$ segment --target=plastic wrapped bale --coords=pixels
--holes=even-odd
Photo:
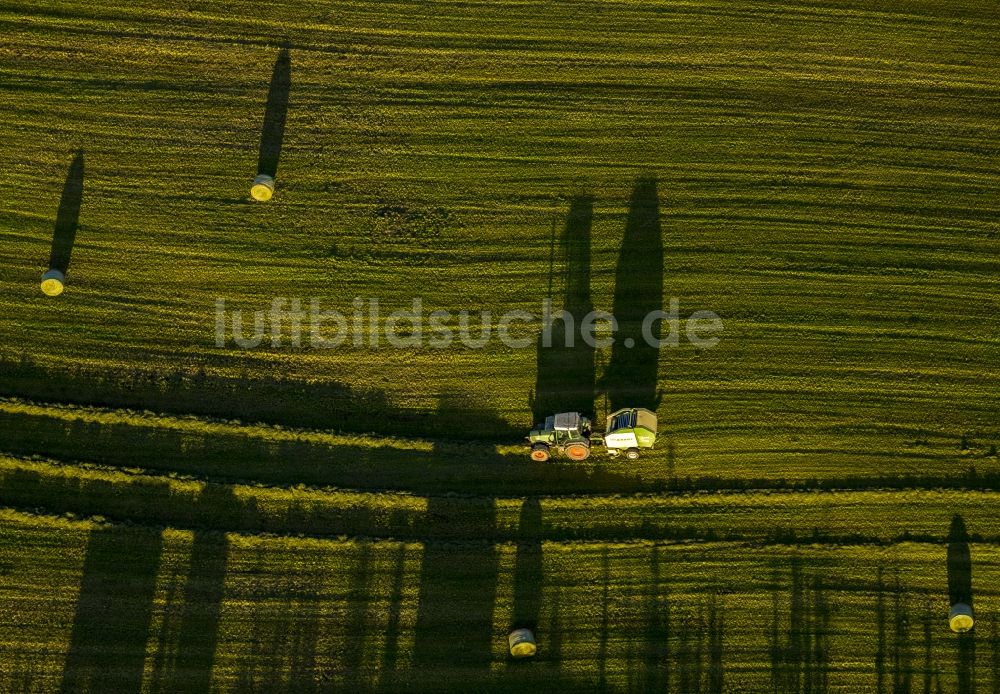
[[[537,651],[537,647],[533,633],[530,629],[524,628],[512,630],[508,637],[508,643],[511,656],[518,659],[531,657],[535,655]]]
[[[50,269],[43,274],[41,282],[41,289],[43,293],[49,296],[59,296],[64,290],[65,277],[62,272],[56,269]]]
[[[952,630],[957,633],[965,633],[971,630],[974,625],[974,615],[972,607],[965,603],[959,603],[952,605],[949,616],[949,623]]]
[[[270,200],[273,194],[275,185],[275,181],[273,177],[267,174],[258,174],[255,179],[250,192],[252,197],[256,200],[261,202]]]

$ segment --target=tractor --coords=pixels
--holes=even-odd
[[[527,440],[530,445],[530,457],[538,463],[550,460],[554,450],[575,461],[582,461],[589,457],[592,446],[604,446],[610,456],[618,456],[623,452],[629,460],[637,460],[641,448],[653,448],[657,430],[657,419],[655,413],[643,408],[624,408],[606,417],[606,433],[594,432],[589,419],[579,413],[569,412],[552,415],[530,432]]]

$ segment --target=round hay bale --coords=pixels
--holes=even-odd
[[[974,614],[971,606],[965,603],[956,603],[951,608],[949,616],[949,623],[952,630],[957,633],[965,633],[971,630],[974,625]]]
[[[537,648],[534,635],[530,629],[524,628],[512,630],[508,637],[508,643],[511,656],[520,659],[534,656],[537,652]]]
[[[251,195],[255,200],[263,202],[271,199],[274,190],[275,182],[274,178],[266,174],[258,174],[255,179],[250,191]]]
[[[64,285],[65,279],[64,275],[61,271],[54,269],[50,269],[43,274],[41,282],[41,289],[44,294],[54,297],[60,295],[64,290]]]

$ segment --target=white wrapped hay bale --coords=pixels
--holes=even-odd
[[[64,290],[65,277],[63,273],[56,269],[50,269],[43,274],[41,282],[41,289],[43,293],[49,296],[59,296]]]
[[[273,177],[267,174],[258,174],[255,179],[250,191],[253,198],[258,201],[268,201],[272,197],[275,185],[275,181]]]
[[[965,603],[960,602],[954,604],[951,608],[949,616],[949,621],[951,629],[957,633],[965,633],[971,630],[974,625],[974,614],[971,606]]]
[[[525,658],[534,656],[537,652],[537,648],[534,635],[530,629],[524,628],[512,630],[508,637],[508,643],[511,656],[515,658]]]

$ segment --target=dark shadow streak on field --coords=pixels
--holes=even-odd
[[[421,677],[420,671],[449,667],[487,671],[492,661],[493,631],[493,612],[498,579],[498,560],[496,546],[496,504],[494,498],[466,499],[431,496],[420,524],[429,539],[424,542],[419,581],[419,594],[413,646],[413,668],[407,676]],[[445,393],[440,396],[439,411],[447,411],[463,407],[470,421],[488,421],[492,415],[459,394]]]
[[[713,593],[708,599],[707,605],[701,600],[693,610],[677,610],[671,615],[672,629],[676,638],[676,644],[672,651],[673,661],[667,664],[676,674],[677,691],[695,694],[705,691],[709,694],[720,694],[724,689],[724,674],[723,649],[725,625],[724,608],[721,596]]]
[[[290,51],[283,47],[275,63],[270,84],[261,135],[258,164],[258,172],[276,177],[283,142],[291,83],[291,66]]]
[[[723,646],[725,629],[724,610],[721,596],[717,594],[713,594],[709,604],[708,617],[708,657],[709,661],[708,678],[708,694],[721,694],[724,690],[724,650]]]
[[[611,578],[610,567],[610,559],[608,549],[605,545],[601,550],[601,586],[600,605],[601,613],[598,640],[597,664],[598,668],[598,692],[607,692],[606,667],[608,648],[608,641],[610,625],[609,608],[609,586]]]
[[[815,692],[819,694],[828,690],[829,660],[829,641],[831,614],[826,595],[826,590],[821,577],[805,575],[800,557],[792,557],[791,564],[787,630],[781,634],[785,619],[781,616],[779,587],[781,583],[781,577],[776,575],[772,598],[772,621],[769,631],[769,645],[773,691],[786,693],[801,692]]]
[[[210,691],[211,675],[217,644],[219,620],[223,598],[229,548],[228,541],[224,533],[195,529],[191,546],[188,572],[183,588],[181,603],[177,608],[180,622],[174,649],[174,661],[154,671],[153,692]],[[206,508],[216,509],[218,513],[234,517],[243,514],[231,489],[215,485],[207,485],[197,503]]]
[[[582,318],[593,310],[590,285],[591,235],[593,212],[593,199],[589,196],[578,196],[572,200],[556,254],[563,268],[563,294],[561,302],[553,298],[551,344],[546,346],[543,333],[539,334],[537,341],[537,369],[536,384],[530,400],[535,423],[543,422],[546,417],[558,412],[577,412],[593,417],[596,373],[595,348],[581,340],[580,325]],[[562,310],[572,317],[571,324],[554,316]]]
[[[84,151],[79,149],[69,168],[62,193],[55,224],[49,263],[49,268],[56,269],[65,274],[68,269],[75,240],[82,201],[84,178]]]
[[[379,690],[390,691],[394,688],[400,652],[400,639],[402,631],[402,610],[404,599],[404,592],[406,573],[406,558],[407,550],[406,546],[401,544],[396,551],[392,571],[392,580],[389,599],[387,625],[385,632],[385,639],[381,657]]]
[[[948,537],[947,556],[948,583],[950,604],[961,602],[974,607],[972,585],[972,565],[968,534],[964,520],[960,515],[955,515],[952,520]],[[959,694],[970,694],[975,691],[975,638],[974,631],[956,636],[958,656],[957,667],[958,689]]]
[[[884,569],[880,566],[877,573],[876,600],[875,604],[876,616],[877,640],[876,651],[874,655],[874,664],[876,672],[876,690],[878,694],[884,694],[887,670],[886,665],[887,637],[887,615],[884,579]]]
[[[923,673],[923,690],[924,694],[930,694],[931,689],[933,682],[932,672],[934,667],[933,652],[933,619],[930,613],[930,605],[925,603],[921,623],[923,642],[923,661],[922,665]]]
[[[910,617],[905,595],[897,573],[895,580],[893,595],[894,616],[893,621],[894,634],[892,655],[893,689],[894,694],[908,694],[912,691],[913,672],[912,651],[909,634]]]
[[[958,694],[974,694],[976,690],[975,660],[976,656],[975,639],[974,633],[970,632],[956,636],[958,653],[957,672]]]
[[[370,585],[374,573],[372,563],[372,544],[362,540],[357,546],[355,563],[351,571],[347,599],[349,605],[346,618],[347,626],[347,633],[351,635],[340,654],[340,659],[348,681],[355,682],[355,686],[364,687],[364,682],[361,678],[361,668],[363,664],[366,640],[368,636],[368,608],[371,597]]]
[[[145,655],[162,544],[161,531],[145,528],[116,527],[93,529],[89,538],[69,651],[65,661],[61,690],[67,694],[84,691],[127,694],[140,691],[142,687]]]
[[[992,679],[992,694],[1000,694],[1000,630],[998,630],[998,620],[995,612],[991,617],[990,643],[991,657],[990,661],[991,665]]]
[[[701,621],[701,615],[685,612],[677,615],[675,626],[677,641],[675,653],[676,659],[674,664],[677,674],[678,690],[690,694],[700,694],[702,689],[704,661],[703,643],[704,625]]]
[[[948,537],[947,561],[949,597],[951,605],[961,602],[973,606],[972,581],[971,575],[972,571],[971,555],[969,547],[969,537],[964,520],[960,515],[955,515],[952,520]]]
[[[664,255],[657,183],[655,178],[639,178],[633,188],[625,230],[617,265],[613,313],[618,322],[618,329],[611,350],[611,358],[601,384],[609,399],[609,408],[612,412],[625,407],[642,407],[657,411],[661,397],[658,387],[659,349],[649,344],[643,335],[642,325],[646,315],[663,309]],[[651,325],[652,337],[660,339],[661,329],[658,321]]]
[[[671,631],[671,605],[668,593],[669,579],[663,575],[663,562],[661,558],[661,549],[654,546],[651,553],[651,570],[650,593],[646,602],[645,612],[647,620],[645,634],[646,647],[645,658],[646,681],[643,690],[664,692],[671,691],[671,651],[670,647]]]
[[[558,666],[562,658],[562,637],[564,626],[562,611],[563,602],[562,597],[562,588],[557,581],[546,593],[548,604],[549,619],[545,627],[546,639],[542,656],[545,660]]]
[[[473,513],[467,506],[445,497],[429,499],[425,522],[437,526],[443,533],[449,528],[464,528],[473,538],[448,541],[436,540],[425,542],[420,575],[419,599],[414,638],[413,667],[416,672],[423,668],[457,668],[487,670],[492,662],[493,630],[493,612],[497,582],[497,556],[494,540],[496,515],[494,499],[476,500]]]
[[[320,685],[327,676],[318,666],[321,608],[321,600],[314,583],[315,575],[311,573],[300,575],[293,573],[278,577],[263,572],[258,585],[253,588],[258,600],[279,603],[261,615],[250,635],[246,655],[241,659],[235,692],[266,692],[270,694],[309,694],[325,689]],[[260,549],[261,562],[267,550]]]

